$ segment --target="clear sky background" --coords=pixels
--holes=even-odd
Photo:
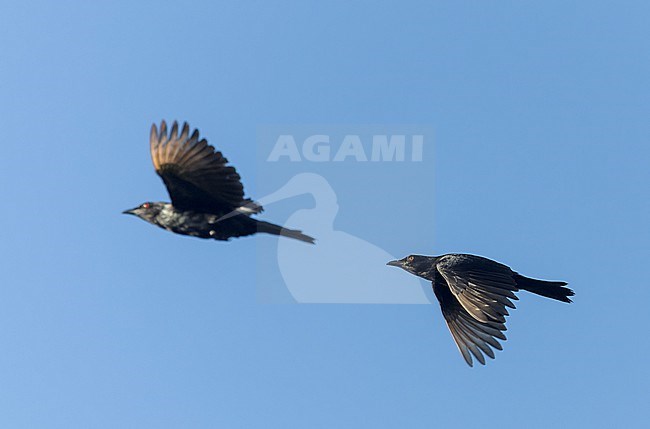
[[[314,2],[2,2],[0,9],[0,193],[0,428],[359,428],[504,427],[641,427],[647,420],[650,345],[647,325],[650,197],[650,7],[647,2]],[[436,305],[328,305],[262,304],[257,296],[256,256],[261,246],[272,250],[276,239],[266,235],[223,243],[176,236],[119,213],[146,200],[166,200],[165,188],[153,172],[148,152],[148,127],[164,118],[190,121],[238,167],[250,196],[258,196],[257,131],[262,124],[421,124],[435,130],[434,152],[424,152],[428,176],[391,177],[396,183],[367,201],[341,201],[336,226],[376,244],[392,254],[466,252],[489,256],[533,277],[567,280],[576,292],[575,304],[567,305],[524,293],[510,319],[506,349],[485,367],[467,368],[455,347]],[[268,207],[264,219],[282,221],[294,205],[311,204],[306,197]]]

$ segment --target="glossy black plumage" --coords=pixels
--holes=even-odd
[[[526,290],[543,296],[570,303],[574,292],[565,286],[566,282],[552,282],[533,279],[520,275],[504,265],[483,257],[464,254],[449,254],[435,257],[418,255],[411,255],[400,260],[390,261],[388,265],[397,266],[413,274],[431,281],[434,293],[438,300],[447,325],[458,348],[468,365],[473,366],[472,356],[482,364],[485,364],[485,356],[495,358],[493,348],[501,351],[502,347],[498,340],[505,340],[505,317],[509,315],[507,308],[516,308],[512,301],[518,299],[514,292]]]
[[[233,167],[228,165],[227,159],[204,139],[200,139],[198,130],[194,130],[191,135],[189,125],[185,122],[179,133],[178,123],[174,122],[169,133],[164,120],[158,132],[156,125],[152,125],[150,136],[150,150],[154,168],[165,184],[171,199],[171,203],[157,202],[148,202],[123,213],[135,215],[146,221],[178,234],[221,240],[250,235],[259,232],[285,236],[313,244],[314,239],[296,230],[285,229],[278,225],[254,219],[252,215],[262,212],[263,208],[251,200],[244,197],[244,191],[240,176]]]

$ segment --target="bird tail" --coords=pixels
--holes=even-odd
[[[284,228],[278,225],[263,221],[257,221],[257,231],[275,235],[283,236],[293,238],[305,242],[313,244],[315,243],[315,239],[303,233],[299,230],[295,230]]]
[[[569,288],[565,287],[568,284],[566,282],[550,281],[546,281],[529,278],[516,273],[514,277],[518,288],[524,290],[546,297],[569,303],[573,302],[569,297],[574,295],[574,291]]]

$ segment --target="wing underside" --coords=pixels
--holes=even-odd
[[[517,299],[513,289],[501,287],[498,281],[480,273],[457,275],[444,274],[437,271],[433,287],[434,292],[440,303],[441,309],[447,325],[460,352],[468,365],[473,366],[473,358],[485,365],[485,356],[495,358],[494,349],[502,351],[502,347],[498,340],[506,340],[505,316],[509,315],[505,307],[515,308],[510,299]],[[453,287],[450,283],[449,277],[455,283]]]

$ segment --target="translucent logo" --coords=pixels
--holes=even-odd
[[[396,222],[410,222],[411,209],[423,212],[422,230],[431,231],[432,203],[429,199],[416,205],[409,196],[394,190],[417,176],[425,181],[433,177],[430,165],[426,165],[427,141],[431,136],[430,130],[411,127],[305,127],[271,127],[262,131],[259,136],[258,185],[266,195],[258,200],[273,216],[284,215],[283,219],[271,218],[287,228],[300,230],[316,239],[315,245],[281,237],[274,241],[262,243],[258,255],[258,289],[263,301],[306,303],[423,304],[429,304],[431,285],[385,264],[389,261],[405,255],[395,254],[383,244],[387,236],[400,230]]]

